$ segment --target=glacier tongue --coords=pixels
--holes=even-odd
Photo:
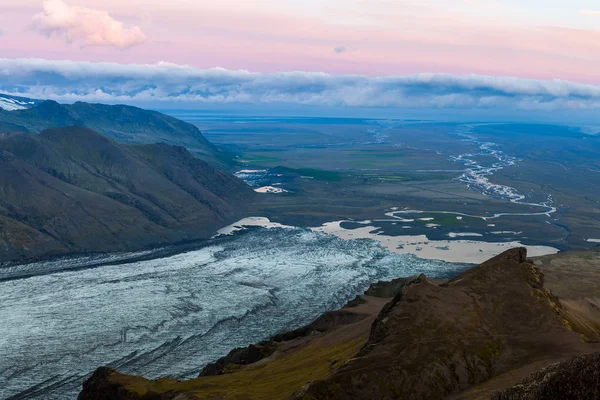
[[[0,281],[0,399],[15,395],[35,386],[28,398],[59,399],[75,398],[85,377],[99,366],[109,364],[125,372],[149,377],[170,376],[185,378],[195,376],[203,365],[225,354],[233,348],[262,340],[280,331],[292,329],[307,323],[323,312],[340,307],[375,281],[425,273],[433,277],[442,277],[455,274],[467,266],[419,259],[413,256],[393,254],[372,240],[364,239],[346,241],[327,234],[301,229],[266,229],[256,228],[231,236],[219,237],[194,250],[149,260],[40,274],[29,278]],[[30,271],[37,267],[34,263],[22,267]]]

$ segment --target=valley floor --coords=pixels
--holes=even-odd
[[[544,245],[562,250],[590,248],[600,238],[598,161],[600,157],[599,139],[570,127],[545,125],[448,123],[419,121],[318,118],[257,118],[241,116],[215,116],[208,118],[188,113],[183,117],[199,127],[211,141],[239,155],[238,160],[242,165],[235,172],[260,193],[248,215],[264,216],[275,222],[293,226],[316,227],[328,222],[353,219],[377,221],[377,226],[388,235],[425,235],[431,240],[448,240],[451,234],[477,233],[479,242],[520,242],[527,245]],[[390,210],[416,210],[423,214],[403,215],[407,222],[385,221]]]

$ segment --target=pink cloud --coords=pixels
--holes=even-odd
[[[44,0],[43,11],[33,16],[33,26],[35,30],[49,36],[58,36],[63,35],[68,43],[75,42],[81,43],[85,46],[107,46],[124,49],[146,42],[146,37],[139,27],[125,27],[123,23],[114,19],[106,12],[83,7],[69,6],[61,0]]]
[[[225,68],[267,72],[300,70],[336,73],[355,73],[373,76],[426,72],[471,73],[546,79],[558,78],[584,82],[600,83],[597,67],[600,62],[600,31],[592,26],[554,26],[533,15],[530,22],[506,20],[501,12],[474,14],[472,4],[482,5],[477,10],[495,7],[493,0],[473,0],[462,8],[438,7],[429,2],[374,0],[327,1],[327,8],[316,12],[291,12],[291,2],[275,2],[260,0],[254,2],[194,0],[174,0],[170,3],[157,0],[65,0],[80,6],[74,8],[110,9],[112,17],[121,22],[134,21],[122,29],[136,25],[159,40],[148,39],[144,45],[121,51],[126,45],[78,48],[65,42],[66,30],[45,29],[54,39],[48,42],[32,31],[23,32],[23,27],[34,12],[38,0],[1,0],[0,15],[6,35],[0,38],[0,46],[5,57],[34,57],[95,61],[114,61],[122,63],[152,63],[163,60],[205,68],[217,66]],[[71,35],[70,40],[86,45],[86,36]],[[595,19],[578,14],[579,8],[573,8],[573,15],[587,21]],[[341,46],[352,50],[339,53],[332,50]],[[301,4],[317,4],[317,0],[307,0]],[[7,8],[5,2],[16,5]],[[142,11],[149,17],[144,20]]]

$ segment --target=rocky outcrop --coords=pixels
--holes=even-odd
[[[120,374],[112,368],[106,367],[100,367],[84,382],[82,390],[78,396],[78,400],[171,400],[197,400],[193,395],[182,391],[176,393],[166,392],[161,393],[151,392],[147,392],[141,395],[132,390],[127,389],[123,384],[111,380],[110,377]]]
[[[415,277],[409,277],[407,278],[396,278],[389,282],[385,281],[381,281],[373,284],[368,288],[364,295],[383,298],[393,298],[397,295],[402,292],[403,288],[407,286]]]
[[[565,361],[553,364],[529,376],[517,385],[493,395],[491,400],[575,400],[600,399],[600,353],[593,353],[574,357]]]
[[[267,341],[255,345],[252,344],[245,348],[237,348],[233,350],[226,356],[221,358],[215,362],[209,364],[203,368],[199,375],[200,377],[221,375],[227,372],[227,369],[233,366],[239,366],[252,364],[268,357],[276,351],[276,347],[273,341]]]
[[[114,399],[131,400],[140,400],[140,397],[134,393],[126,389],[121,385],[113,383],[109,380],[110,376],[116,373],[114,369],[107,367],[100,367],[84,382],[82,390],[77,399],[96,400],[110,400]],[[148,400],[161,400],[160,395],[145,398]]]

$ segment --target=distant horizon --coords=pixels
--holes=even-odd
[[[126,103],[78,100],[74,102],[56,101],[61,104],[73,104],[77,102],[82,102],[112,105],[121,105],[132,106],[159,112],[181,119],[186,119],[180,114],[187,114],[210,117],[226,116],[233,117],[278,118],[301,118],[375,120],[390,120],[441,123],[484,123],[546,125],[556,125],[581,129],[582,133],[595,136],[600,134],[600,122],[593,118],[587,119],[575,116],[562,117],[560,113],[552,115],[541,115],[537,117],[523,113],[518,114],[513,112],[494,116],[474,113],[461,114],[462,116],[457,116],[455,110],[430,110],[371,108],[354,108],[342,107],[334,108],[312,107],[287,107],[279,105],[212,105],[208,107],[204,105],[189,105],[183,108],[181,104],[167,103]],[[35,100],[48,101],[53,99],[34,98],[23,96]],[[12,95],[0,91],[0,95]]]

